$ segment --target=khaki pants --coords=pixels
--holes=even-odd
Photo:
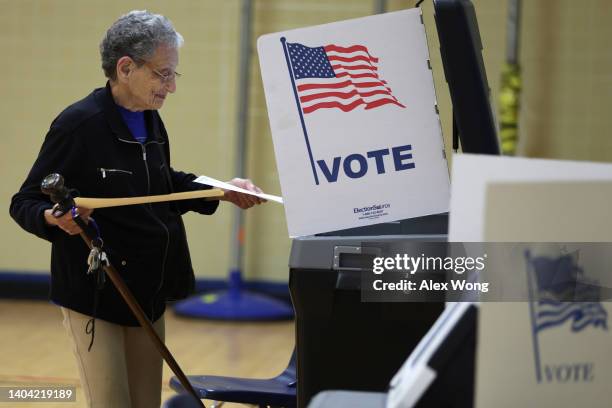
[[[61,309],[64,317],[63,324],[72,340],[73,350],[78,366],[81,382],[89,408],[146,408],[159,407],[161,403],[162,359],[152,342],[141,327],[127,327],[96,319],[95,326],[95,339],[90,352],[88,349],[92,335],[86,334],[85,329],[90,317],[62,307]],[[165,336],[164,317],[162,316],[153,325],[163,342]]]

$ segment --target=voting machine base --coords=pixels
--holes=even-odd
[[[442,311],[444,306],[442,302],[361,302],[361,271],[372,268],[372,254],[367,252],[377,243],[446,241],[446,215],[437,215],[418,219],[374,226],[375,235],[347,236],[313,236],[294,239],[290,259],[290,275],[289,286],[296,317],[296,331],[298,407],[306,407],[311,398],[320,391],[332,389],[371,391],[386,391],[389,381]],[[362,232],[362,228],[336,234]],[[407,235],[384,235],[403,233]]]

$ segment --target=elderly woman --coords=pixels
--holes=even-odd
[[[161,358],[112,284],[97,289],[94,276],[86,273],[88,250],[78,235],[80,230],[69,214],[61,216],[54,213],[49,199],[40,192],[40,181],[50,173],[61,173],[69,186],[77,190],[82,197],[119,197],[163,194],[207,188],[193,182],[195,175],[175,170],[170,163],[169,142],[165,126],[158,112],[168,96],[176,91],[178,52],[183,40],[166,17],[143,11],[133,11],[118,19],[107,31],[100,46],[103,72],[108,79],[106,86],[95,90],[83,99],[66,108],[52,123],[36,160],[19,192],[12,198],[10,215],[26,230],[52,243],[50,298],[62,310],[65,328],[72,339],[83,388],[89,407],[156,407],[160,405],[162,372]],[[194,288],[194,277],[181,215],[189,211],[212,215],[218,206],[218,201],[188,200],[182,201],[120,207],[97,210],[95,216],[111,262],[118,270],[163,339],[165,301],[185,297]],[[224,199],[244,209],[262,202],[254,196],[228,191]],[[248,180],[234,179],[231,184],[254,191],[261,191]],[[92,211],[76,209],[85,220]]]

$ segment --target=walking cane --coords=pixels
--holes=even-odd
[[[188,391],[198,402],[200,407],[205,408],[199,396],[168,349],[155,331],[151,323],[115,268],[111,265],[102,249],[102,243],[101,238],[92,234],[91,227],[73,211],[73,219],[82,230],[81,236],[87,245],[97,256],[96,262],[101,266],[127,304],[142,327],[153,342],[162,357],[170,367],[179,380],[184,389]],[[41,191],[50,196],[51,201],[58,205],[58,210],[62,215],[75,208],[75,202],[69,189],[65,187],[63,176],[54,173],[45,177],[41,184]],[[90,265],[90,270],[97,267]]]

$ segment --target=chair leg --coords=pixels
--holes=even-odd
[[[224,401],[213,401],[213,404],[212,402],[211,408],[220,408],[224,403]]]

